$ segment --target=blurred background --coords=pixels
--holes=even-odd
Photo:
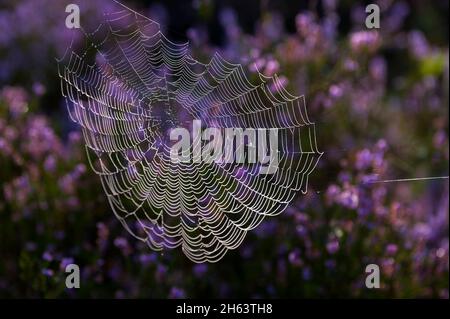
[[[308,195],[302,195],[280,216],[264,220],[259,228],[249,234],[241,247],[228,253],[218,264],[193,264],[178,250],[155,253],[130,236],[113,215],[104,195],[99,178],[89,169],[80,132],[69,119],[61,93],[55,58],[63,55],[71,40],[71,33],[65,26],[65,7],[70,3],[80,4],[82,27],[89,29],[98,25],[111,0],[63,0],[0,0],[0,260],[0,297],[90,298],[279,297],[303,298],[344,297],[449,298],[449,179],[368,184],[367,181],[448,175],[449,155],[448,128],[449,56],[448,1],[374,1],[381,9],[381,28],[369,30],[365,27],[365,6],[371,2],[327,0],[319,1],[224,1],[202,0],[174,1],[122,1],[127,5],[159,22],[168,38],[174,41],[190,41],[193,57],[207,62],[216,50],[233,63],[242,63],[250,74],[256,72],[255,64],[265,75],[279,74],[288,90],[298,95],[305,94],[309,116],[316,123],[319,149],[325,153],[310,180]],[[77,263],[81,270],[81,289],[65,289],[65,265]],[[381,289],[365,288],[365,266],[372,263],[379,264],[381,272]]]

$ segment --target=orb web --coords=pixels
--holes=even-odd
[[[279,215],[299,192],[307,193],[308,177],[316,166],[322,154],[317,148],[315,126],[308,118],[304,96],[294,96],[285,89],[277,76],[267,77],[259,73],[258,83],[253,84],[241,65],[228,62],[217,52],[208,63],[202,63],[191,56],[188,43],[177,44],[167,39],[161,31],[158,23],[118,3],[116,9],[105,12],[104,20],[92,33],[80,28],[85,40],[84,48],[78,49],[72,44],[57,64],[62,91],[70,118],[79,125],[83,134],[88,160],[93,171],[100,177],[104,190],[114,214],[131,234],[154,250],[170,249],[180,247],[186,256],[194,262],[218,262],[229,250],[239,247],[247,233],[259,225],[265,217]],[[205,127],[228,128],[277,129],[279,142],[277,167],[273,174],[260,174],[260,164],[232,162],[174,162],[170,156],[170,143],[167,132],[172,128],[192,123],[193,119],[200,119]],[[192,143],[203,143],[200,139]]]

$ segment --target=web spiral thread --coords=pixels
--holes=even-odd
[[[197,263],[218,261],[231,249],[238,248],[248,232],[258,226],[266,216],[279,215],[300,191],[306,194],[309,175],[315,168],[322,154],[316,146],[315,124],[308,119],[304,96],[294,96],[285,90],[277,76],[269,77],[259,74],[258,84],[252,84],[242,65],[230,63],[216,53],[208,63],[199,62],[190,55],[188,43],[178,44],[171,42],[162,34],[158,23],[118,3],[117,10],[106,12],[104,20],[93,33],[81,30],[86,41],[85,47],[77,53],[72,45],[58,64],[61,87],[71,119],[81,127],[90,164],[94,172],[99,175],[105,192],[115,215],[131,234],[155,250],[180,247],[188,258]],[[226,163],[172,162],[165,131],[190,120],[199,118],[206,127],[267,129],[276,128],[279,132],[279,159],[275,174],[259,174],[259,164]]]

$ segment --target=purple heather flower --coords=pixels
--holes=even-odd
[[[277,225],[278,225],[276,221],[272,219],[268,220],[266,220],[261,223],[255,230],[255,232],[258,236],[262,238],[266,238],[271,236],[275,233],[277,229]]]
[[[227,8],[227,9],[222,10],[219,15],[220,22],[222,26],[225,30],[227,38],[231,43],[227,43],[229,45],[238,39],[240,34],[240,28],[237,21],[237,17],[235,12],[231,9]],[[230,49],[234,49],[234,46],[231,46]]]
[[[274,60],[275,59],[270,59],[266,64],[264,71],[264,74],[267,76],[273,76],[279,69],[279,65],[278,61]]]
[[[302,225],[298,225],[297,227],[296,225],[296,233],[301,237],[303,237],[307,235],[308,231],[306,227]]]
[[[83,164],[81,163],[76,165],[74,170],[73,171],[73,176],[76,180],[77,179],[86,172],[86,166]]]
[[[262,21],[260,25],[260,31],[262,32],[263,38],[264,39],[268,39],[271,41],[276,41],[282,37],[284,24],[283,23],[283,17],[276,13],[271,13],[267,15],[262,20]]]
[[[380,45],[381,39],[377,31],[361,31],[350,34],[350,47],[354,52],[358,52],[366,50],[369,51],[374,51]]]
[[[294,266],[302,266],[303,264],[303,262],[300,256],[300,250],[298,249],[292,250],[289,254],[288,258],[290,263]]]
[[[35,158],[41,158],[48,152],[57,153],[61,153],[62,149],[62,145],[60,141],[55,134],[52,128],[48,126],[48,122],[46,118],[42,116],[36,116],[29,119],[28,123],[28,127],[26,139],[23,145],[24,152],[29,154]]]
[[[54,275],[54,271],[50,269],[44,268],[46,269],[42,269],[42,274],[47,277],[53,277]]]
[[[308,222],[309,218],[307,214],[300,212],[299,213],[297,209],[295,212],[295,221],[302,224]]]
[[[54,232],[54,235],[57,240],[63,240],[65,237],[65,232],[62,230],[58,230]]]
[[[14,194],[13,185],[9,184],[5,184],[3,187],[3,192],[5,200],[5,204],[7,202],[10,202],[14,200]],[[0,206],[0,210],[3,206],[3,205],[2,203]]]
[[[339,244],[338,240],[334,239],[330,241],[326,244],[326,247],[327,251],[331,254],[335,254],[339,249]]]
[[[101,258],[96,261],[96,266],[99,268],[103,267],[105,264],[105,263],[104,259]]]
[[[54,172],[57,164],[56,159],[54,155],[48,155],[44,162],[44,169],[49,172]]]
[[[432,234],[432,231],[428,225],[424,223],[419,223],[417,224],[416,224],[413,230],[413,232],[414,236],[418,238],[427,240]]]
[[[38,82],[37,82],[33,84],[32,89],[34,94],[38,96],[41,96],[45,94],[46,93],[46,89],[44,85],[42,83]]]
[[[411,31],[408,36],[408,41],[409,49],[413,56],[416,58],[420,59],[425,57],[429,53],[430,49],[429,45],[424,35],[421,31]]]
[[[354,5],[351,9],[351,18],[352,22],[356,25],[362,25],[364,22],[367,15],[365,12],[365,7],[360,4],[356,4],[358,5]]]
[[[203,28],[197,27],[192,27],[187,30],[187,36],[191,42],[194,46],[199,46],[207,42],[208,36],[207,30]]]
[[[115,263],[109,268],[108,273],[109,277],[114,280],[117,281],[121,277],[122,273],[122,269],[118,263]]]
[[[266,62],[267,61],[263,58],[257,58],[249,67],[250,71],[255,72],[259,71],[260,72],[261,72],[263,67],[265,66]]]
[[[128,242],[126,238],[122,237],[117,237],[114,241],[114,245],[119,248],[124,255],[127,256],[130,254],[131,254],[131,247]]]
[[[266,290],[269,295],[274,296],[276,293],[276,288],[272,285],[268,285],[270,286],[267,286]]]
[[[386,275],[390,277],[391,276],[394,274],[396,266],[395,265],[395,260],[392,258],[387,258],[382,260],[381,267],[380,267]]]
[[[373,79],[377,81],[384,81],[386,77],[387,70],[387,66],[385,60],[381,57],[374,57],[376,58],[372,59],[369,65],[369,72]]]
[[[382,187],[380,187],[373,190],[372,197],[374,202],[377,203],[382,203],[387,193],[387,192],[386,188]],[[398,211],[400,209],[401,205],[397,202],[393,202],[392,207],[394,211]]]
[[[359,204],[359,197],[356,189],[354,188],[350,188],[345,190],[340,193],[338,198],[338,202],[345,207],[353,209],[357,208]]]
[[[69,133],[68,138],[69,139],[69,143],[73,144],[77,144],[81,142],[82,137],[79,131],[73,131]]]
[[[35,251],[37,248],[37,244],[33,242],[27,242],[25,245],[25,249],[28,251]]]
[[[17,87],[5,86],[0,92],[0,99],[3,99],[9,107],[9,110],[13,116],[17,116],[21,114],[26,112],[28,109],[27,105],[28,97],[26,92],[23,88]]]
[[[32,192],[32,188],[30,182],[29,177],[25,175],[15,178],[11,183],[4,186],[4,191],[5,199],[9,201],[15,201],[18,205],[22,206],[26,203],[29,196]]]
[[[314,16],[310,13],[301,13],[296,16],[296,23],[297,31],[302,35],[306,37],[310,34],[313,33],[317,26],[315,22]]]
[[[407,3],[403,1],[399,1],[394,3],[393,2],[392,6],[389,11],[387,16],[383,21],[383,28],[391,33],[399,30],[402,26],[404,22],[404,20],[408,15],[410,11],[410,9]]]
[[[438,248],[436,251],[436,257],[441,258],[443,258],[446,254],[446,249],[445,249],[441,247],[442,248]]]
[[[349,172],[345,171],[341,171],[338,176],[338,178],[339,182],[344,183],[349,183],[351,181],[352,177],[352,176]]]
[[[323,5],[324,7],[327,12],[334,11],[336,10],[338,4],[338,0],[324,0],[323,3]]]
[[[352,72],[357,70],[358,66],[358,63],[354,60],[350,59],[346,59],[344,62],[344,66],[345,70],[350,71]]]
[[[153,20],[157,21],[160,25],[161,31],[164,33],[166,33],[165,27],[169,25],[169,16],[166,7],[159,3],[155,3],[150,6],[150,7],[148,11],[148,16]]]
[[[79,207],[80,204],[80,200],[75,196],[70,196],[65,202],[68,208],[72,208],[73,209]]]
[[[433,137],[433,144],[436,149],[438,149],[442,148],[447,140],[448,136],[445,131],[441,130],[437,131]],[[1,145],[0,148],[1,150]]]
[[[338,32],[339,16],[335,13],[331,13],[324,18],[322,26],[323,28],[323,32],[325,36],[328,41],[334,41]]]
[[[304,267],[302,270],[302,276],[303,280],[307,281],[311,280],[312,276],[312,273],[310,267]]]
[[[53,260],[53,255],[49,252],[47,251],[43,253],[42,257],[45,261],[49,261],[49,262]]]
[[[326,193],[326,198],[330,201],[334,201],[337,196],[339,195],[341,190],[340,190],[339,186],[332,184],[328,186]]]
[[[372,212],[373,212],[373,205],[374,207],[373,201],[371,198],[364,196],[359,200],[358,210],[357,208],[357,210],[360,217],[366,216]]]
[[[327,259],[325,262],[325,267],[328,269],[332,270],[336,268],[336,261],[333,259]]]
[[[366,149],[362,149],[364,150],[360,151],[356,154],[356,158],[355,165],[358,170],[362,170],[366,169],[370,167],[373,159],[373,156],[370,150]]]
[[[449,290],[447,289],[442,289],[441,291],[440,289],[439,296],[442,299],[449,299]]]
[[[331,84],[329,91],[330,95],[334,98],[338,98],[342,96],[343,95],[343,91],[342,87],[336,84],[332,85]]]
[[[165,265],[159,264],[158,263],[156,270],[155,276],[157,281],[162,281],[165,276],[167,273],[167,267]]]
[[[208,269],[208,265],[203,263],[204,264],[198,264],[193,267],[193,271],[196,277],[201,277],[206,273]]]
[[[65,270],[66,268],[69,264],[73,264],[74,263],[74,259],[70,257],[66,257],[62,259],[60,263],[60,269]]]
[[[19,134],[17,130],[14,128],[10,126],[6,126],[4,130],[3,135],[6,141],[13,142],[15,141]]]
[[[248,244],[244,244],[241,250],[241,256],[246,259],[248,259],[252,257],[253,255],[253,247]]]
[[[391,244],[393,243],[389,244],[388,244],[386,248],[386,253],[391,256],[396,254],[398,250],[398,246],[395,244]]]
[[[274,82],[269,85],[270,90],[274,93],[281,92],[287,85],[289,81],[288,80],[285,76],[280,76],[277,78],[276,85],[275,82]]]
[[[100,222],[96,224],[97,230],[97,242],[96,242],[100,250],[105,250],[108,245],[109,230],[106,224]]]
[[[225,27],[229,25],[233,25],[237,24],[237,19],[236,14],[233,9],[227,8],[220,12],[219,17],[220,23]]]
[[[67,194],[72,194],[75,192],[76,186],[75,188],[75,183],[73,175],[69,173],[60,178],[58,184],[62,191]]]
[[[361,181],[363,184],[367,184],[375,181],[378,180],[378,174],[366,174],[361,177]]]
[[[143,254],[139,255],[139,260],[142,265],[147,266],[153,263],[157,260],[157,257],[155,253],[152,253],[148,254]]]
[[[170,290],[169,298],[174,299],[181,299],[185,298],[185,291],[183,289],[176,287],[172,287],[171,292]]]

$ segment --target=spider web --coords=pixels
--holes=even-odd
[[[208,63],[203,63],[190,56],[188,43],[178,44],[171,42],[162,34],[158,23],[118,3],[118,8],[105,13],[105,19],[92,33],[81,29],[86,41],[85,47],[76,54],[73,43],[58,64],[62,93],[65,98],[70,118],[80,126],[84,137],[89,162],[94,172],[99,175],[105,192],[115,215],[131,234],[155,250],[180,247],[188,258],[195,262],[218,262],[228,250],[237,248],[242,242],[247,232],[258,226],[265,217],[280,214],[300,191],[306,194],[309,174],[314,170],[322,154],[317,148],[314,124],[308,119],[304,96],[294,96],[284,89],[277,76],[267,77],[259,73],[258,84],[253,84],[240,64],[232,64],[216,53]],[[261,164],[184,162],[171,161],[167,131],[177,126],[192,123],[192,119],[200,119],[207,127],[228,128],[277,129],[279,142],[278,156],[279,160],[274,174],[260,174]],[[194,145],[203,145],[203,140],[193,140]]]

